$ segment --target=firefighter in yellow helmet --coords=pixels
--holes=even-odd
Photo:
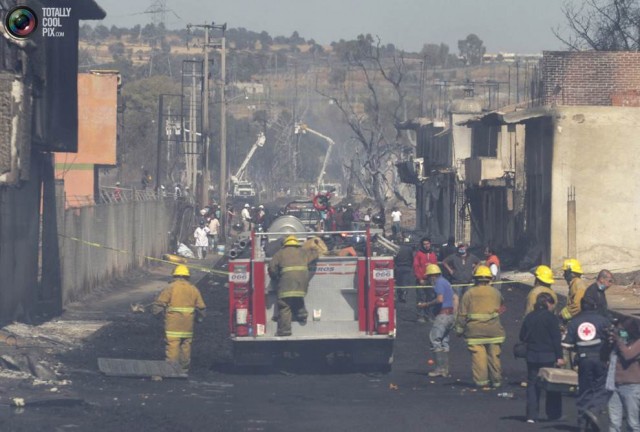
[[[493,277],[490,269],[483,265],[476,267],[473,277],[474,285],[461,297],[455,329],[458,336],[464,336],[468,349],[472,356],[472,372],[475,385],[479,387],[486,387],[490,385],[496,389],[502,385],[502,372],[500,359],[501,345],[505,340],[505,332],[500,320],[500,314],[503,309],[503,299],[499,291],[489,284]]]
[[[550,294],[554,301],[554,304],[558,304],[557,294],[553,290],[551,286],[554,282],[553,272],[550,267],[543,265],[538,265],[533,272],[535,277],[534,286],[529,292],[527,296],[524,316],[533,311],[538,295],[544,292]]]
[[[563,264],[562,268],[564,278],[569,285],[569,289],[567,299],[567,304],[561,311],[561,316],[565,321],[569,321],[581,311],[581,300],[584,296],[587,286],[581,277],[583,272],[580,262],[576,259],[566,259]]]
[[[189,371],[193,334],[194,320],[200,321],[204,318],[206,306],[199,290],[189,282],[190,274],[188,267],[178,264],[173,273],[174,280],[159,295],[152,305],[152,311],[155,316],[164,313],[165,319],[166,353],[166,360],[180,365],[184,371]]]
[[[296,236],[292,235],[285,238],[282,248],[272,257],[268,267],[269,275],[273,281],[277,283],[278,308],[277,319],[278,323],[277,336],[288,336],[292,335],[291,322],[293,317],[302,324],[306,324],[308,313],[306,309],[304,299],[308,290],[309,278],[309,263],[318,258],[319,254],[317,250],[302,248]]]

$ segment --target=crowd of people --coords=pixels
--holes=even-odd
[[[610,431],[621,431],[624,418],[629,430],[640,431],[640,325],[632,318],[616,321],[608,308],[606,290],[615,282],[610,270],[602,269],[592,284],[587,286],[582,277],[583,273],[580,261],[568,258],[562,265],[563,276],[569,287],[566,306],[559,308],[557,295],[551,286],[556,282],[551,267],[540,265],[531,270],[535,282],[527,295],[519,338],[526,351],[527,381],[526,421],[531,424],[539,421],[539,405],[542,389],[539,375],[542,368],[577,369],[578,380],[576,404],[579,430],[600,430],[608,414]],[[449,337],[452,332],[463,337],[470,353],[473,382],[479,389],[499,388],[503,385],[500,357],[506,335],[500,319],[504,309],[500,286],[500,261],[492,247],[486,246],[482,260],[468,251],[468,245],[450,240],[436,253],[428,236],[418,242],[415,252],[407,239],[400,243],[395,258],[396,296],[398,302],[407,302],[407,287],[416,289],[417,322],[432,322],[428,339],[435,358],[435,368],[428,373],[430,377],[448,376]],[[562,393],[550,390],[545,393],[545,413],[548,420],[556,420],[562,417]]]
[[[544,368],[561,368],[578,370],[577,405],[579,430],[597,430],[607,415],[611,431],[623,431],[622,422],[626,421],[628,430],[640,431],[640,326],[635,319],[615,320],[608,308],[606,290],[615,282],[610,270],[603,269],[591,285],[585,283],[580,262],[575,259],[566,259],[562,268],[564,279],[568,285],[566,305],[560,309],[558,297],[552,286],[556,281],[550,266],[540,265],[531,270],[535,280],[523,306],[524,315],[519,334],[520,342],[525,348],[527,400],[525,413],[527,423],[538,423],[542,389],[539,374]],[[429,340],[435,359],[435,368],[428,373],[432,377],[449,377],[449,339],[452,332],[463,338],[470,353],[473,382],[479,388],[500,388],[503,384],[500,356],[506,335],[501,319],[504,308],[501,288],[501,262],[492,246],[484,247],[482,259],[470,252],[468,244],[455,242],[453,237],[436,250],[429,237],[420,238],[415,251],[408,237],[402,238],[401,212],[394,208],[391,213],[392,235],[399,245],[395,256],[396,298],[398,302],[408,302],[407,289],[415,287],[417,320],[422,323],[431,322]],[[200,212],[201,219],[193,234],[199,258],[204,258],[207,251],[215,247],[220,228],[221,209],[211,205]],[[226,214],[228,227],[246,231],[266,229],[270,218],[263,205],[253,207],[246,203],[237,211],[229,205]],[[291,319],[306,320],[304,303],[300,303],[304,289],[292,279],[290,294],[279,296],[280,311],[278,335],[289,335]],[[340,230],[357,230],[368,225],[385,223],[384,208],[375,215],[370,207],[364,213],[358,208],[347,204],[336,209],[333,215]],[[286,240],[281,264],[276,258],[269,273],[286,273],[288,268],[306,267],[308,260],[304,254],[294,253],[301,245],[292,237]],[[558,391],[546,390],[544,411],[548,420],[556,420],[562,417],[562,396]],[[292,258],[302,257],[300,264]]]

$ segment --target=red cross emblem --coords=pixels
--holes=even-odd
[[[577,331],[579,339],[585,341],[589,341],[595,338],[597,332],[595,327],[592,323],[588,322],[583,322],[585,323],[580,324]]]

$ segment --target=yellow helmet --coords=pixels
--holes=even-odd
[[[538,279],[544,283],[550,284],[554,284],[554,279],[552,269],[545,265],[539,265],[536,269],[534,273],[537,279]]]
[[[184,265],[179,265],[174,269],[173,276],[176,277],[180,277],[178,276],[186,277],[190,277],[190,273],[188,267]]]
[[[426,276],[436,275],[440,275],[441,274],[441,270],[439,266],[436,264],[431,264],[427,265],[425,273]]]
[[[576,259],[571,258],[573,259],[568,259],[564,260],[562,268],[563,272],[568,270],[574,273],[583,274],[583,271],[580,262]]]
[[[490,270],[488,266],[481,265],[476,268],[476,269],[473,276],[475,278],[489,278],[489,279],[493,278],[493,275]]]
[[[286,237],[283,243],[284,246],[298,246],[299,244],[299,242],[296,236],[292,235],[291,235],[287,237]]]

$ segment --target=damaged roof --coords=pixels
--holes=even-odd
[[[533,118],[545,117],[554,115],[554,109],[547,107],[535,107],[533,108],[505,113],[500,111],[493,111],[482,115],[476,116],[461,122],[455,123],[458,125],[471,127],[477,125],[501,125],[522,123]]]

